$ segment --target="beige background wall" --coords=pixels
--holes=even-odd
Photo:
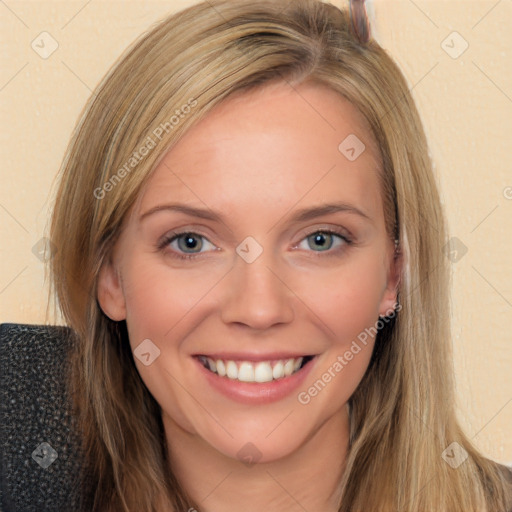
[[[487,455],[512,465],[512,272],[511,268],[512,168],[512,1],[392,0],[376,0],[367,3],[374,37],[396,59],[408,79],[425,124],[448,215],[451,235],[459,239],[459,253],[453,255],[453,326],[460,415],[468,434]],[[45,319],[46,292],[43,264],[38,255],[38,242],[43,237],[50,204],[49,194],[77,116],[96,84],[129,43],[164,15],[193,3],[187,0],[151,1],[7,1],[0,3],[2,58],[0,69],[1,137],[0,233],[1,239],[0,297],[0,322],[42,323]],[[52,49],[52,44],[59,46],[47,59],[44,52]],[[335,5],[348,5],[344,0],[336,0]]]

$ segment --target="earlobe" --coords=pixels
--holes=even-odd
[[[120,277],[118,272],[115,268],[111,261],[106,261],[101,268],[98,278],[98,301],[103,312],[111,319],[115,321],[120,321],[126,319],[126,311],[125,300]]]

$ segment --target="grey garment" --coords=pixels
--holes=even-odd
[[[1,324],[0,329],[0,512],[24,512],[77,511],[82,509],[82,494],[85,487],[82,478],[83,459],[79,436],[72,423],[66,386],[67,352],[71,345],[70,331],[67,327],[9,324]]]

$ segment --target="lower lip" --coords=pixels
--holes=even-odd
[[[212,387],[229,398],[235,401],[246,404],[265,404],[277,401],[286,397],[295,391],[304,381],[310,372],[315,363],[317,355],[305,365],[305,366],[295,373],[289,376],[263,383],[249,382],[243,382],[225,377],[220,377],[218,374],[206,369],[198,359],[194,357],[199,369]]]

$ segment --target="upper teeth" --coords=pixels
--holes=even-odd
[[[206,356],[199,356],[205,366],[222,377],[226,376],[231,379],[246,382],[267,382],[290,375],[299,369],[303,361],[303,357],[280,360],[273,363],[270,361],[253,362],[245,361],[236,362],[232,360],[215,360]]]

